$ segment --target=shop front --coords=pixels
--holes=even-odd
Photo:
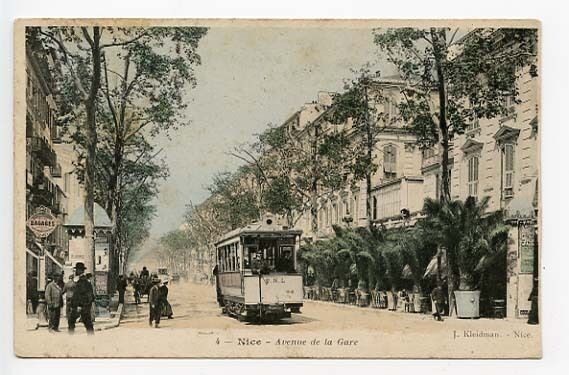
[[[537,196],[537,182],[533,180],[520,189],[518,196],[511,201],[506,208],[506,221],[510,227],[507,258],[507,318],[514,318],[527,319],[532,312],[532,299],[534,299],[533,309],[537,308],[539,269],[538,246],[539,248],[538,233]]]

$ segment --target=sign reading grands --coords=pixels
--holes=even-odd
[[[55,229],[57,225],[57,218],[52,214],[50,209],[44,206],[39,206],[27,221],[27,226],[36,236],[40,238],[44,238],[50,235]]]

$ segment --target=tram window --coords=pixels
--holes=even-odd
[[[229,271],[229,263],[228,248],[226,245],[224,248],[224,258],[225,270],[228,271]]]
[[[245,269],[252,269],[252,265],[257,255],[257,248],[248,246],[249,247],[245,247],[244,252],[244,258],[243,260]]]
[[[228,247],[228,255],[229,267],[229,271],[233,271],[234,270],[233,263],[233,244],[230,244]]]
[[[217,250],[217,256],[218,260],[219,270],[221,273],[223,270],[223,266],[222,259],[221,250],[219,247]]]
[[[233,270],[232,263],[232,253],[231,248],[229,245],[227,248],[227,255],[228,271],[232,271]]]
[[[240,255],[239,248],[240,247],[236,246],[236,270],[239,271],[240,269]]]
[[[294,268],[293,247],[291,246],[281,246],[276,269],[279,272],[295,272]]]

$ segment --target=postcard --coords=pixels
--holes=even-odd
[[[533,20],[405,20],[21,19],[15,24],[15,231],[14,348],[19,357],[290,358],[541,358],[540,309],[540,22]]]

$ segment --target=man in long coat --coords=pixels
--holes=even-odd
[[[74,333],[77,318],[80,316],[88,334],[94,334],[94,329],[91,314],[91,307],[95,298],[92,286],[84,274],[85,266],[83,262],[77,262],[75,268],[75,274],[78,278],[75,287],[71,301],[71,310],[70,315],[68,318],[68,327],[69,333]]]
[[[150,288],[149,295],[149,325],[152,326],[153,320],[155,324],[155,328],[159,328],[160,321],[161,315],[161,311],[162,297],[160,287],[160,278],[153,278],[152,281],[153,286]]]
[[[48,327],[50,332],[54,331],[59,333],[59,324],[60,320],[61,308],[63,304],[62,291],[58,283],[59,275],[54,275],[52,281],[46,286],[45,293],[45,298],[48,309],[48,314],[49,318]]]
[[[127,287],[127,279],[123,276],[125,275],[119,275],[119,279],[117,285],[117,290],[119,294],[119,304],[123,304],[124,306],[125,301],[124,296],[125,298],[125,294]]]

